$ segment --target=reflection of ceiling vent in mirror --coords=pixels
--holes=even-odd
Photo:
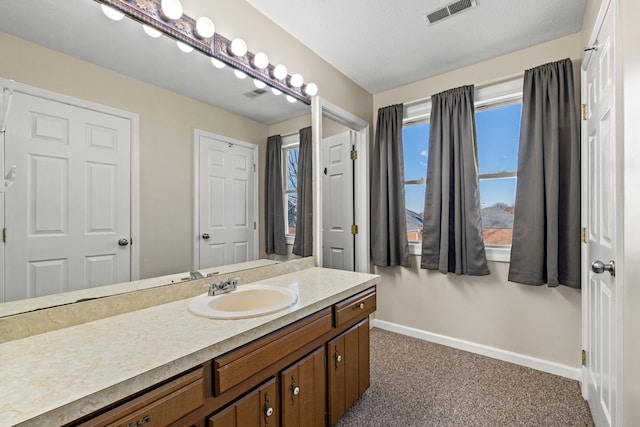
[[[260,96],[267,92],[266,90],[262,89],[257,89],[253,90],[242,94],[245,96],[252,99]]]
[[[477,6],[476,0],[459,0],[442,8],[427,14],[426,17],[427,21],[431,24],[439,21],[449,17],[464,10]]]

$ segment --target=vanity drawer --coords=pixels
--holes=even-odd
[[[219,395],[277,362],[283,357],[299,349],[330,331],[332,327],[332,316],[331,307],[324,309],[293,324],[252,342],[236,350],[214,359],[214,395]]]
[[[165,426],[176,421],[200,407],[204,404],[204,391],[203,368],[201,367],[127,402],[85,422],[79,425],[96,427],[101,426],[127,427],[134,426]]]
[[[365,315],[373,313],[376,309],[376,288],[372,287],[334,305],[335,321],[335,326],[338,327],[347,323],[357,318],[360,319]]]

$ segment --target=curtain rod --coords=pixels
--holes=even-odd
[[[297,135],[299,134],[299,131],[291,131],[293,132],[283,133],[285,134],[280,134],[281,137],[287,137]]]
[[[516,73],[510,75],[487,81],[478,84],[474,84],[475,89],[480,89],[520,78],[524,78],[524,71]],[[431,96],[427,96],[422,98],[417,99],[406,102],[403,103],[405,107],[426,102],[426,101],[430,100]]]

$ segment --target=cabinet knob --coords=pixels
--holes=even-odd
[[[293,393],[294,395],[298,395],[300,392],[300,388],[296,386],[296,387],[293,388]]]
[[[364,303],[360,303],[359,306],[360,309],[364,309],[365,304]]]
[[[337,355],[336,358],[337,362],[341,362],[342,357],[340,356],[342,355]]]
[[[273,414],[274,411],[272,407],[267,407],[265,413],[266,416],[269,417]]]

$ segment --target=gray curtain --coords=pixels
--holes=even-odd
[[[404,176],[402,131],[403,123],[403,104],[398,104],[379,109],[378,114],[375,142],[372,162],[371,183],[371,250],[372,262],[379,266],[409,266],[409,254],[406,224]]]
[[[511,255],[508,280],[533,285],[549,284],[552,288],[561,284],[580,289],[580,159],[578,114],[575,103],[572,64],[569,59],[543,65],[526,71],[524,78],[523,102],[519,152],[518,174]]]
[[[432,103],[428,163],[423,232],[421,267],[425,269],[437,270],[443,273],[451,272],[456,274],[481,275],[489,274],[482,235],[482,224],[480,211],[476,132],[474,104],[474,86],[465,86],[436,94],[431,97]]]
[[[265,183],[265,246],[267,254],[287,255],[287,251],[285,235],[284,206],[282,179],[281,154],[282,139],[280,135],[268,137],[267,148]]]
[[[313,255],[313,251],[312,247],[313,243],[312,192],[312,131],[311,127],[300,129],[299,134],[300,139],[299,146],[297,186],[297,210],[295,238],[293,248],[293,254],[305,257]]]

